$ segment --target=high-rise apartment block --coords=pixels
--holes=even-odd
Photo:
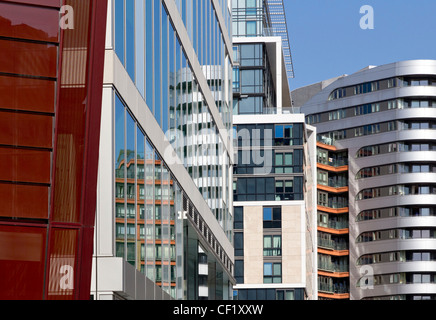
[[[432,60],[412,60],[393,63],[377,67],[368,67],[348,76],[343,76],[293,91],[293,97],[306,116],[307,122],[317,128],[318,250],[318,282],[320,298],[343,298],[375,300],[434,300],[436,296],[436,222],[435,218],[436,182],[436,130],[436,62]]]
[[[228,299],[232,296],[234,261],[233,244],[232,165],[233,161],[232,140],[228,133],[231,128],[232,85],[231,80],[233,61],[230,29],[231,17],[230,1],[222,0],[109,0],[102,110],[98,195],[92,289],[94,299]]]
[[[233,184],[235,267],[235,300],[292,300],[315,299],[317,294],[315,273],[316,267],[316,216],[314,180],[315,176],[315,137],[314,128],[306,125],[304,115],[293,113],[292,104],[288,80],[293,74],[284,10],[282,1],[242,0],[233,0],[233,46],[234,58],[233,81],[233,115],[235,160]]]

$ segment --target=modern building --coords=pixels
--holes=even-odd
[[[435,218],[436,188],[436,149],[435,145],[436,133],[436,60],[412,60],[393,63],[376,67],[368,67],[348,76],[340,77],[327,86],[320,84],[299,89],[293,96],[299,95],[301,110],[306,116],[307,123],[316,126],[318,146],[318,234],[326,237],[336,247],[327,254],[321,240],[318,245],[319,259],[326,259],[325,254],[334,264],[334,269],[327,276],[325,268],[319,263],[319,296],[334,297],[348,291],[350,299],[383,300],[436,300],[436,222]],[[347,267],[346,255],[339,256],[340,250],[349,250],[349,274],[341,274]],[[348,228],[345,227],[348,213]]]
[[[101,131],[97,209],[92,286],[91,291],[94,299],[102,300],[125,299],[185,299],[190,300],[213,299],[232,299],[234,279],[232,172],[233,156],[232,136],[228,133],[232,126],[231,112],[232,100],[231,80],[233,61],[230,27],[231,19],[230,0],[110,0],[107,12],[107,24]]]
[[[100,123],[107,2],[103,0],[84,1],[80,0],[18,0],[0,2],[0,202],[0,300],[54,300],[89,299],[90,291],[96,196],[98,155]]]
[[[316,216],[314,180],[316,171],[315,160],[315,129],[305,124],[304,114],[293,114],[288,78],[294,76],[287,35],[286,20],[282,1],[241,1],[233,0],[233,46],[234,58],[233,81],[233,114],[235,162],[233,180],[234,230],[235,263],[234,274],[237,283],[234,288],[236,300],[293,300],[316,299]]]

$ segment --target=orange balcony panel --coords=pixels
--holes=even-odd
[[[349,229],[348,228],[342,229],[336,229],[330,228],[319,226],[317,228],[318,231],[329,233],[332,234],[347,234],[349,233]]]
[[[333,299],[349,299],[350,297],[349,293],[339,294],[332,293],[318,292],[318,297],[328,298]]]
[[[349,250],[330,250],[326,249],[318,248],[317,252],[320,253],[328,255],[339,256],[348,256],[349,254]]]
[[[317,187],[320,191],[321,190],[334,193],[342,193],[350,191],[348,186],[336,188],[337,187],[332,187],[319,184],[318,183]]]
[[[317,147],[318,147],[329,150],[333,151],[337,151],[338,149],[334,146],[326,144],[319,142],[316,143]]]
[[[339,214],[346,213],[350,210],[349,209],[348,207],[336,209],[331,208],[318,205],[317,208],[317,210],[329,213],[334,213]]]
[[[332,166],[320,163],[317,163],[317,168],[332,172],[343,172],[348,171],[348,165],[341,166],[337,167]]]
[[[349,272],[332,272],[320,270],[318,270],[318,275],[337,278],[342,278],[349,277]]]

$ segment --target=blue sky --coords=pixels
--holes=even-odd
[[[436,59],[436,0],[284,0],[286,14],[295,74],[295,78],[290,81],[291,90],[310,84],[344,74],[351,74],[369,65],[381,65],[393,62],[412,59]],[[370,5],[374,10],[374,29],[368,29],[364,30],[360,28],[360,21],[364,14],[359,13],[362,5]]]

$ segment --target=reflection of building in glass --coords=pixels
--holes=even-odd
[[[317,299],[316,281],[313,277],[316,264],[315,193],[313,182],[315,178],[315,138],[314,127],[306,126],[304,115],[293,113],[288,79],[292,65],[286,57],[288,45],[286,30],[284,37],[271,20],[286,22],[282,1],[241,1],[233,0],[233,47],[234,57],[233,80],[233,113],[235,162],[233,180],[235,270],[235,297],[239,300],[292,300]],[[277,16],[272,17],[272,10]]]
[[[200,90],[198,83],[189,69],[183,68],[176,75],[177,80],[174,95],[178,98],[175,102],[176,108],[170,107],[171,112],[174,116],[168,137],[174,149],[205,200],[230,239],[232,235],[230,177],[231,172],[229,156],[225,150],[216,125],[208,109],[207,104]],[[223,122],[226,133],[230,124],[229,101],[224,101],[223,79],[222,66],[203,66],[203,70],[209,85],[217,83],[218,87],[213,86],[212,93],[217,106],[226,106],[227,112],[221,115],[229,120]]]
[[[231,127],[231,73],[232,67],[231,44],[228,29],[231,14],[227,2],[222,0],[173,1],[167,0],[112,0],[109,12],[111,23],[107,34],[106,53],[106,76],[103,91],[102,135],[100,153],[99,194],[97,216],[96,244],[92,293],[96,299],[230,299],[233,283],[232,209],[231,186],[232,141],[227,132]]]
[[[317,127],[318,165],[318,263],[319,296],[328,299],[345,298],[375,300],[436,300],[435,253],[435,180],[435,130],[436,62],[432,60],[411,60],[375,67],[370,66],[351,75],[328,80],[295,90],[292,95],[305,114],[307,122]]]

